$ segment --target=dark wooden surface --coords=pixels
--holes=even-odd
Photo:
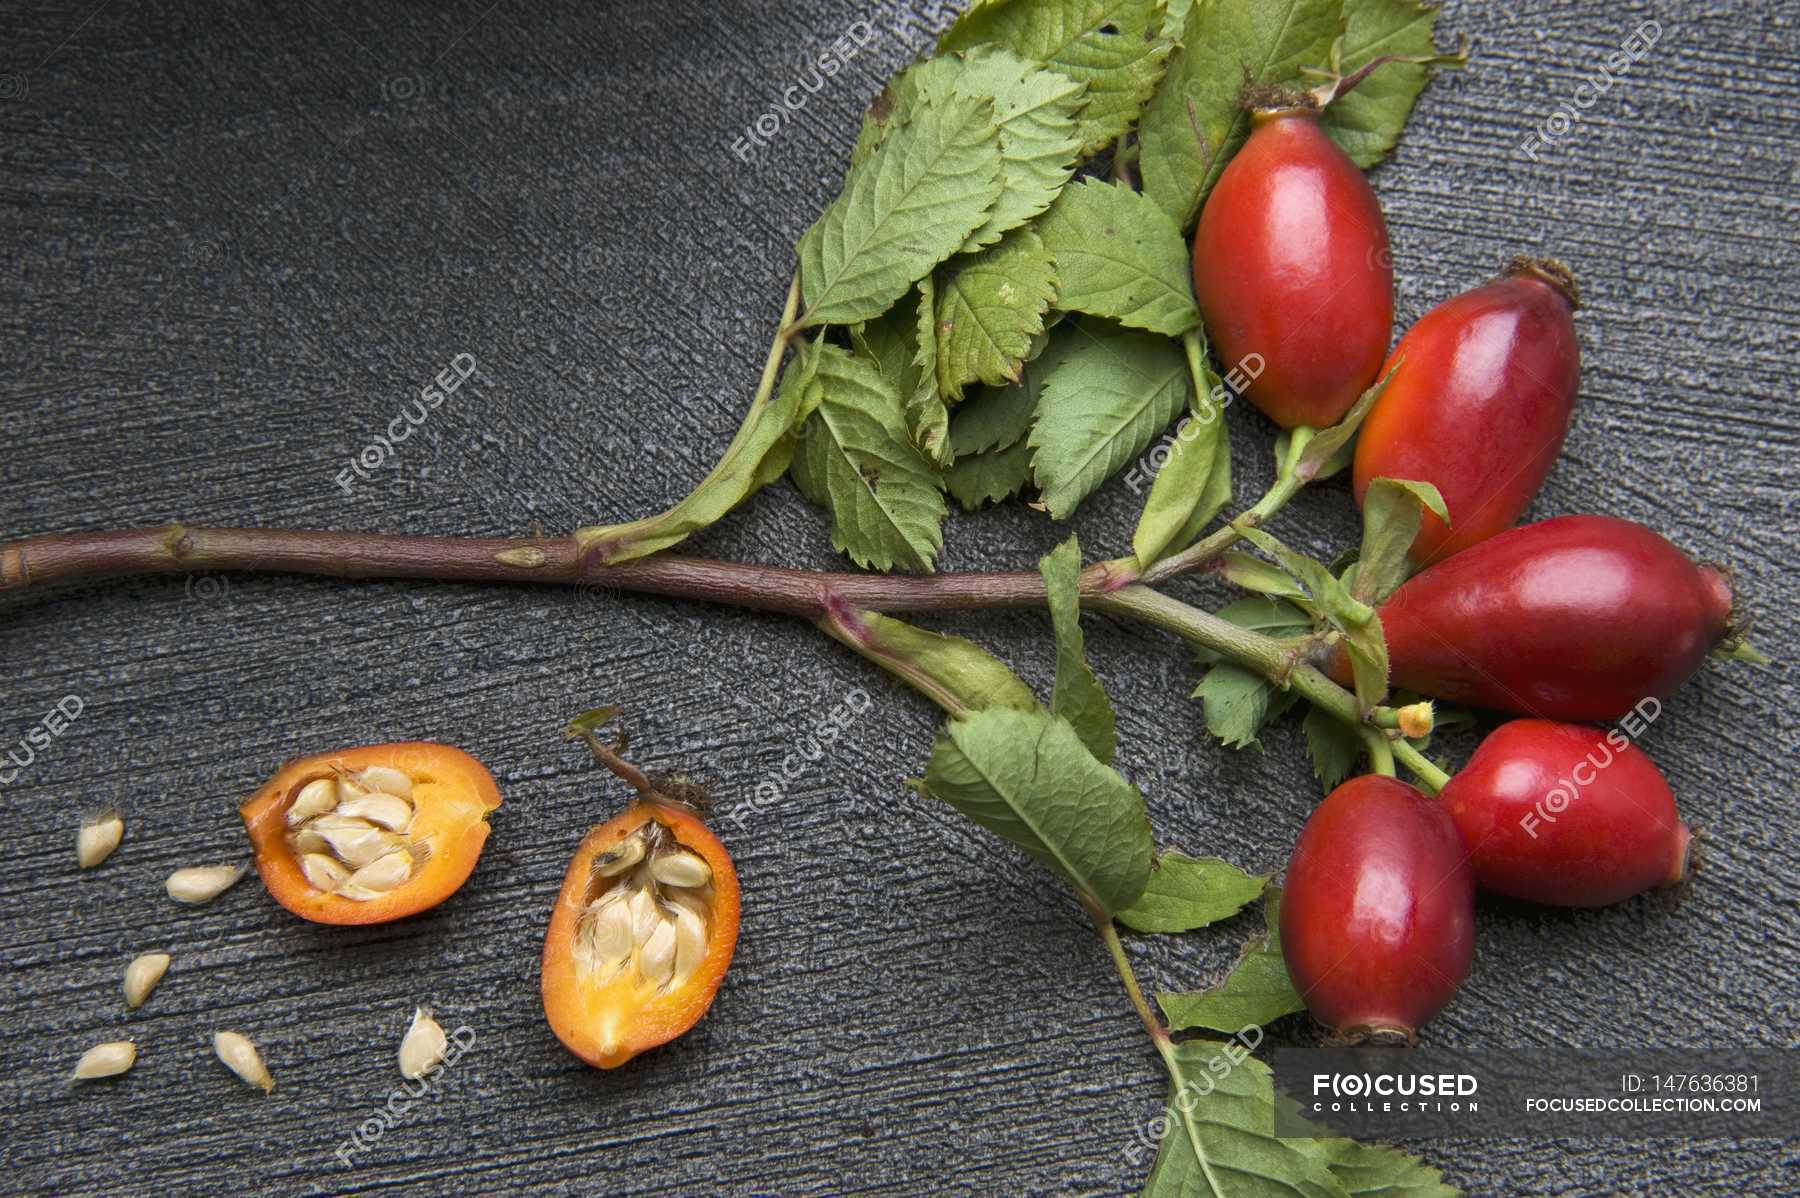
[[[82,717],[0,794],[0,948],[6,960],[0,1094],[5,1193],[1117,1194],[1145,1177],[1125,1156],[1162,1097],[1160,1072],[1081,913],[1044,871],[904,785],[926,756],[936,713],[800,623],[655,600],[513,588],[206,577],[84,585],[0,600],[0,745],[11,746],[64,694],[82,697]],[[632,517],[680,498],[728,440],[753,385],[800,234],[835,187],[860,108],[950,13],[930,4],[871,8],[869,46],[747,165],[730,144],[859,12],[844,0],[742,4],[83,4],[7,6],[1,51],[0,536],[173,520],[499,535]],[[1795,4],[1531,4],[1451,4],[1444,26],[1474,35],[1476,64],[1431,86],[1397,155],[1374,174],[1394,236],[1403,322],[1523,250],[1566,258],[1585,283],[1583,396],[1568,447],[1535,512],[1612,511],[1650,523],[1699,556],[1731,562],[1765,650],[1794,655]],[[1705,867],[1686,900],[1571,914],[1484,903],[1474,977],[1429,1036],[1528,1056],[1604,1046],[1778,1045],[1796,1040],[1795,691],[1781,666],[1711,668],[1670,703],[1646,741],[1707,841]],[[549,1034],[538,1007],[537,960],[550,902],[578,836],[621,798],[556,731],[579,708],[621,703],[646,764],[709,777],[728,803],[748,795],[857,687],[874,703],[777,804],[724,828],[746,888],[739,957],[713,1012],[690,1036],[613,1074],[583,1068]],[[362,932],[301,925],[249,881],[206,909],[176,909],[159,885],[176,866],[245,856],[234,804],[291,754],[412,736],[463,745],[492,766],[506,796],[479,870],[456,898],[421,918]],[[1235,756],[1201,740],[1191,665],[1167,636],[1094,619],[1089,645],[1119,708],[1123,770],[1146,790],[1162,842],[1275,870],[1317,796],[1292,725]],[[1794,1143],[1565,1141],[1547,1124],[1542,1139],[1421,1146],[1474,1194],[1791,1193]],[[333,1154],[396,1084],[392,1052],[417,1001],[476,1038],[439,1088],[345,1167]],[[822,517],[782,483],[696,542],[703,553],[796,565],[835,566]],[[1029,566],[1067,530],[1021,509],[952,519],[944,567]],[[456,353],[474,355],[480,376],[348,496],[334,478]],[[1647,17],[1662,23],[1655,49],[1534,164],[1516,148]],[[1181,989],[1214,979],[1253,927],[1244,919],[1215,932],[1133,944],[1149,984]],[[1042,618],[1007,612],[958,622],[1042,683],[1049,658]],[[1348,544],[1355,519],[1341,483],[1296,503],[1282,530],[1318,552]],[[253,1035],[280,1084],[267,1100],[231,1081],[206,1046],[221,1025]],[[104,868],[80,876],[72,848],[81,811],[114,802],[126,811],[126,841]],[[1126,546],[1138,500],[1115,483],[1074,521],[1090,554]],[[128,1078],[76,1089],[64,1081],[83,1048],[122,1035],[142,1048]],[[127,1017],[118,990],[129,957],[156,947],[176,962],[147,1008]],[[1267,480],[1268,426],[1234,411],[1240,495]]]

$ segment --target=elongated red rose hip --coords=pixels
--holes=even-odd
[[[1280,938],[1290,978],[1315,1017],[1345,1037],[1411,1041],[1416,1029],[1446,1005],[1467,975],[1473,952],[1473,880],[1464,847],[1447,811],[1412,787],[1391,777],[1367,775],[1348,780],[1332,791],[1304,825],[1289,865],[1280,910]]]
[[[1392,269],[1385,226],[1378,202],[1364,175],[1320,127],[1316,108],[1299,106],[1258,109],[1252,113],[1252,132],[1208,196],[1192,243],[1195,293],[1214,346],[1224,363],[1254,377],[1244,394],[1271,419],[1285,427],[1335,424],[1374,379],[1387,349],[1392,325]]]
[[[1733,596],[1719,571],[1695,563],[1662,536],[1636,523],[1609,516],[1564,516],[1505,531],[1420,572],[1395,591],[1379,608],[1394,686],[1457,702],[1560,721],[1616,720],[1646,697],[1667,698],[1692,674],[1727,633]],[[1341,650],[1328,662],[1328,672],[1348,684],[1350,671]]]
[[[1558,263],[1516,258],[1501,278],[1448,300],[1429,311],[1408,330],[1382,369],[1393,371],[1359,434],[1354,461],[1354,491],[1359,505],[1371,481],[1380,476],[1435,484],[1450,513],[1449,527],[1428,510],[1410,552],[1415,561],[1430,562],[1467,548],[1512,525],[1530,504],[1558,456],[1575,404],[1579,373],[1579,351],[1573,319],[1577,296],[1572,275]]]
[[[1651,888],[1680,881],[1687,874],[1690,831],[1680,820],[1672,794],[1661,772],[1622,730],[1529,719],[1508,722],[1487,736],[1465,767],[1446,784],[1439,796],[1470,852],[1477,885],[1492,893],[1548,904],[1589,908],[1615,903]]]

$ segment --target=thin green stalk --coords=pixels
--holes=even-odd
[[[1372,771],[1390,777],[1395,776],[1395,755],[1393,747],[1382,730],[1365,724],[1359,730],[1368,754]]]
[[[1435,795],[1450,781],[1450,776],[1403,738],[1392,742],[1393,755],[1412,774],[1424,790]]]

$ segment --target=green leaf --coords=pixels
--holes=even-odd
[[[1184,549],[1229,500],[1229,487],[1222,499],[1210,482],[1221,466],[1229,471],[1229,445],[1222,420],[1203,421],[1191,413],[1165,441],[1169,452],[1157,471],[1132,540],[1139,569],[1144,569],[1163,557]],[[1151,450],[1152,465],[1160,446]]]
[[[1229,663],[1220,663],[1210,668],[1192,695],[1203,701],[1205,723],[1208,731],[1229,748],[1261,747],[1256,735],[1264,725],[1286,708],[1286,703],[1277,706],[1277,688],[1261,675]]]
[[[934,323],[931,316],[932,279],[928,276],[879,318],[851,327],[851,339],[860,354],[876,364],[900,397],[902,417],[913,443],[927,459],[940,466],[948,463],[953,453],[949,441],[949,411],[936,389],[935,368]]]
[[[968,235],[984,222],[1000,188],[1000,155],[992,102],[951,94],[915,107],[906,121],[890,131],[868,158],[852,167],[842,192],[799,242],[803,305],[802,326],[861,321],[880,315],[911,286],[958,249]]]
[[[1262,894],[1271,875],[1251,875],[1220,858],[1194,858],[1174,851],[1159,854],[1145,891],[1133,906],[1118,915],[1118,921],[1137,931],[1151,933],[1184,932],[1204,927],[1235,915]]]
[[[1280,887],[1269,887],[1264,898],[1266,933],[1250,941],[1225,979],[1204,991],[1185,993],[1159,993],[1156,998],[1172,1031],[1204,1028],[1234,1033],[1250,1026],[1263,1026],[1282,1016],[1306,1009],[1288,977],[1281,951],[1279,933]]]
[[[1215,614],[1220,618],[1244,628],[1274,637],[1297,635],[1313,631],[1313,621],[1307,613],[1295,605],[1276,598],[1254,595],[1236,600],[1224,606]],[[1216,652],[1197,643],[1191,643],[1190,647],[1197,661],[1203,664],[1211,664],[1222,660]]]
[[[1269,1068],[1249,1054],[1241,1043],[1191,1039],[1174,1045],[1169,1065],[1171,1081],[1166,1110],[1167,1128],[1142,1198],[1346,1198],[1346,1192],[1318,1151],[1274,1135],[1274,1086]]]
[[[1281,566],[1304,586],[1323,614],[1341,628],[1365,623],[1373,617],[1373,609],[1354,598],[1325,565],[1290,548],[1263,530],[1249,525],[1239,525],[1240,531],[1245,540],[1274,557]]]
[[[1339,624],[1344,636],[1344,646],[1351,665],[1355,692],[1361,709],[1365,713],[1383,702],[1387,693],[1389,662],[1383,629],[1379,617],[1372,615],[1364,621]]]
[[[1380,477],[1372,480],[1363,498],[1363,540],[1350,585],[1351,594],[1367,604],[1378,605],[1405,581],[1411,569],[1408,555],[1427,508],[1448,526],[1450,518],[1438,488],[1429,483]]]
[[[1363,751],[1363,746],[1356,733],[1340,720],[1317,707],[1312,707],[1303,719],[1302,725],[1315,776],[1328,793],[1353,773]]]
[[[1191,258],[1179,228],[1146,197],[1126,187],[1090,178],[1068,185],[1036,227],[1053,259],[1061,286],[1058,307],[1108,318],[1128,326],[1177,337],[1197,327],[1200,319],[1192,288]]]
[[[1098,335],[1083,331],[1080,341],[1054,369],[1043,386],[1036,423],[1029,439],[1034,451],[1032,470],[1045,505],[1055,518],[1064,519],[1107,478],[1143,451],[1182,408],[1189,387],[1185,362],[1179,349],[1164,338],[1128,330]]]
[[[1379,1144],[1362,1144],[1346,1138],[1335,1137],[1316,1141],[1293,1140],[1289,1142],[1322,1159],[1351,1198],[1461,1198],[1462,1192],[1443,1181],[1442,1173],[1398,1149]]]
[[[1152,852],[1149,822],[1141,794],[1113,770],[1096,759],[1067,720],[1045,711],[1027,712],[993,708],[951,721],[936,740],[922,788],[1055,869],[1109,914],[1127,909],[1141,894],[1148,879]]]
[[[1155,87],[1173,44],[1162,33],[1162,0],[1009,0],[972,6],[940,39],[939,52],[966,50],[979,45],[1000,45],[1029,60],[1044,63],[1065,77],[1087,86],[1087,103],[1078,116],[1077,133],[1083,158],[1111,143],[1132,124]]]
[[[1429,75],[1428,66],[1392,61],[1377,68],[1352,91],[1333,100],[1325,110],[1322,125],[1358,166],[1366,170],[1380,161],[1393,148]],[[1347,27],[1340,49],[1342,69],[1347,75],[1378,56],[1427,57],[1436,53],[1432,30],[1438,9],[1412,0],[1343,0]]]
[[[987,504],[1008,499],[1022,491],[1029,478],[1030,446],[1022,440],[1004,448],[958,456],[942,475],[944,487],[966,511],[974,511]]]
[[[611,565],[634,560],[671,547],[716,522],[760,487],[780,476],[788,467],[794,448],[790,433],[800,425],[817,400],[811,395],[812,359],[802,351],[788,361],[778,387],[771,396],[753,403],[728,447],[706,477],[679,503],[659,514],[623,524],[579,529],[574,535],[579,552]]]
[[[827,342],[809,350],[814,366],[812,386],[818,389],[818,407],[804,428],[793,462],[794,479],[804,494],[832,511],[832,544],[863,566],[886,570],[898,565],[928,572],[942,543],[941,525],[947,511],[932,468],[913,445],[901,414],[900,398],[876,365]]]
[[[1111,763],[1116,746],[1115,716],[1107,696],[1085,659],[1083,634],[1079,622],[1079,579],[1081,560],[1077,538],[1073,534],[1064,543],[1040,560],[1039,569],[1045,583],[1048,608],[1056,644],[1056,669],[1051,711],[1067,720],[1100,762]]]
[[[1043,316],[1057,295],[1057,274],[1049,254],[1035,232],[1023,228],[1008,235],[990,251],[954,258],[944,270],[935,308],[937,390],[952,403],[962,398],[964,385],[976,380],[997,387],[1017,381],[1035,339],[1044,332]]]
[[[1294,468],[1296,476],[1306,482],[1322,480],[1333,476],[1349,466],[1353,457],[1354,439],[1362,423],[1403,359],[1396,359],[1391,362],[1386,373],[1366,390],[1338,423],[1318,432],[1303,448]]]
[[[1029,711],[1039,708],[1035,696],[1010,668],[976,644],[964,638],[932,632],[879,613],[862,610],[835,598],[828,600],[826,617],[819,622],[824,631],[918,690],[954,716],[992,708],[1007,708]]]
[[[1144,193],[1184,231],[1191,226],[1219,175],[1249,134],[1249,117],[1238,101],[1245,82],[1268,85],[1303,85],[1302,67],[1324,65],[1345,26],[1340,0],[1234,0],[1194,5],[1189,13],[1182,42],[1139,125],[1140,159]]]
[[[1303,598],[1307,593],[1289,573],[1261,558],[1237,551],[1228,551],[1220,556],[1214,566],[1215,571],[1228,582],[1241,588],[1270,596],[1285,598]]]

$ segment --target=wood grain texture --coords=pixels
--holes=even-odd
[[[903,785],[927,755],[935,714],[802,623],[651,599],[462,585],[204,577],[97,584],[0,599],[0,746],[10,748],[65,694],[86,702],[73,727],[1,790],[0,931],[6,958],[0,1104],[6,1194],[1123,1194],[1143,1183],[1130,1149],[1163,1094],[1157,1065],[1080,910],[1039,867]],[[472,1],[420,6],[11,4],[1,20],[0,536],[178,520],[507,536],[631,518],[679,499],[725,445],[750,394],[802,233],[836,185],[862,106],[951,16],[948,6],[811,0],[683,6]],[[1374,174],[1395,242],[1402,323],[1522,250],[1563,257],[1583,278],[1584,387],[1567,450],[1533,512],[1611,511],[1650,523],[1699,556],[1732,563],[1764,648],[1791,658],[1796,535],[1795,4],[1528,3],[1449,6],[1444,25],[1475,37],[1476,63],[1431,85],[1397,154]],[[1429,1031],[1440,1040],[1531,1055],[1591,1046],[1795,1043],[1797,718],[1791,666],[1712,668],[1668,705],[1646,740],[1707,842],[1704,870],[1684,902],[1566,914],[1484,903],[1473,981]],[[543,925],[574,843],[624,797],[557,736],[563,718],[602,701],[624,705],[645,764],[708,777],[729,803],[776,779],[781,801],[722,828],[745,883],[740,955],[713,1012],[681,1042],[602,1075],[562,1052],[540,1017],[535,972]],[[159,889],[170,869],[244,854],[234,803],[292,754],[414,736],[460,744],[494,767],[507,800],[476,876],[452,901],[417,919],[366,931],[300,926],[248,880],[211,907],[178,910]],[[1240,755],[1202,743],[1190,663],[1169,637],[1094,618],[1088,645],[1119,710],[1120,767],[1147,792],[1161,843],[1276,870],[1318,794],[1291,723]],[[1776,1193],[1791,1190],[1792,1143],[1569,1141],[1420,1145],[1474,1194]],[[698,552],[777,564],[837,568],[823,517],[781,484],[696,541]],[[398,1083],[392,1057],[416,1001],[476,1038],[439,1087],[345,1165],[333,1154]],[[1067,530],[1018,508],[951,519],[944,568],[1027,568]],[[1216,977],[1254,927],[1242,920],[1201,934],[1132,940],[1148,985],[1185,989]],[[1661,21],[1658,45],[1535,163],[1517,148],[1642,20]],[[367,480],[334,481],[422,384],[465,351],[480,372]],[[860,15],[874,38],[745,164],[731,144]],[[1048,623],[1016,611],[953,622],[1048,684]],[[1315,552],[1348,544],[1356,523],[1341,482],[1302,497],[1282,530]],[[1091,555],[1125,549],[1140,501],[1116,482],[1085,503],[1073,523]],[[114,802],[126,812],[125,843],[103,868],[79,876],[72,851],[80,812]],[[206,1046],[219,1026],[255,1037],[279,1085],[266,1099],[231,1080]],[[782,762],[857,687],[875,701],[819,760],[782,782]],[[75,1089],[64,1078],[89,1044],[124,1035],[141,1045],[129,1076]],[[1231,413],[1241,495],[1266,481],[1270,429],[1247,410]],[[148,1005],[128,1017],[118,988],[130,957],[160,947],[175,963]]]

